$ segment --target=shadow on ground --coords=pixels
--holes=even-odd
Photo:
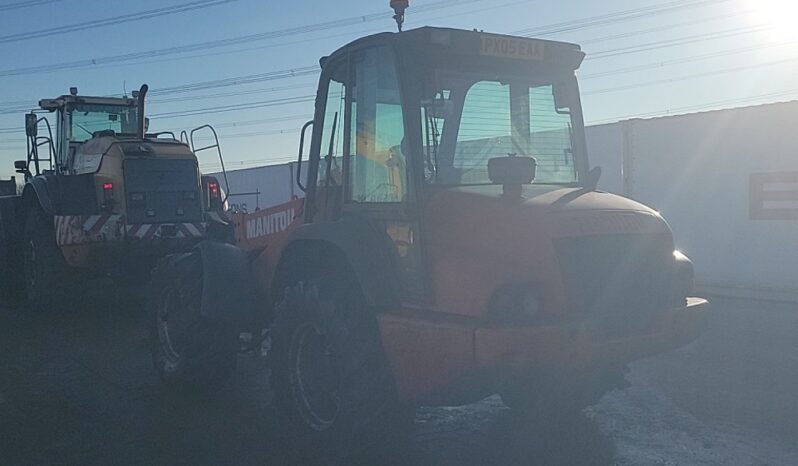
[[[24,310],[0,310],[0,425],[0,464],[38,464],[287,464],[291,455],[278,443],[279,426],[272,422],[271,395],[268,388],[268,368],[263,357],[241,356],[235,379],[213,394],[177,394],[162,388],[150,364],[142,307],[135,301],[118,304],[116,296],[100,296],[71,313],[54,311],[46,315],[33,315]],[[593,423],[589,421],[561,436],[543,435],[530,424],[514,416],[495,396],[476,404],[463,407],[418,410],[415,437],[398,452],[377,456],[379,463],[399,465],[568,464],[610,464],[612,444]]]
[[[416,433],[407,447],[366,464],[417,465],[506,465],[703,464],[798,464],[798,454],[794,450],[798,409],[798,339],[794,338],[798,317],[793,307],[736,301],[720,302],[708,335],[686,349],[634,364],[629,376],[632,388],[611,394],[591,411],[597,421],[543,430],[514,416],[496,396],[465,407],[422,409],[416,415]],[[0,464],[194,464],[288,464],[289,453],[277,441],[280,426],[274,423],[265,359],[253,356],[241,357],[235,378],[214,395],[180,395],[163,390],[150,364],[141,303],[117,296],[100,296],[71,313],[54,311],[47,315],[33,315],[23,310],[0,310]]]

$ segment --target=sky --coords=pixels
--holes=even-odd
[[[13,160],[25,159],[24,112],[35,107],[38,100],[65,94],[72,85],[85,95],[121,95],[147,83],[151,90],[147,108],[152,131],[187,130],[209,122],[217,128],[228,170],[295,160],[300,126],[312,116],[318,59],[355,38],[372,33],[396,30],[387,0],[310,1],[216,0],[140,0],[136,2],[93,0],[0,0],[0,179],[13,175]],[[798,99],[798,6],[791,0],[570,0],[555,2],[540,0],[412,0],[404,27],[442,26],[526,35],[580,43],[588,55],[579,72],[586,123],[599,124],[637,117],[646,117]],[[207,151],[199,154],[202,171],[211,172],[219,169],[217,155]],[[128,21],[150,11],[152,18]],[[109,19],[119,20],[117,24],[102,26]],[[163,15],[163,11],[187,10]]]

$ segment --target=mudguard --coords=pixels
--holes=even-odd
[[[398,299],[400,282],[398,270],[398,258],[392,242],[386,233],[377,229],[373,223],[365,219],[354,217],[349,217],[336,221],[304,225],[296,230],[292,235],[290,244],[281,258],[275,283],[278,286],[287,286],[285,272],[287,265],[289,269],[291,265],[284,262],[295,260],[290,258],[308,242],[324,245],[322,247],[340,251],[347,261],[361,286],[365,301],[372,306],[383,306],[393,304]]]
[[[202,315],[227,322],[240,328],[244,328],[253,320],[255,307],[253,286],[247,257],[241,249],[229,244],[205,240],[195,245],[195,250],[199,252],[202,258],[203,278]]]
[[[50,183],[46,177],[42,176],[38,176],[31,179],[25,186],[23,190],[23,198],[27,200],[32,196],[38,201],[39,206],[49,215],[56,215],[57,212],[51,196]]]

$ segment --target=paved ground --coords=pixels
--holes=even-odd
[[[709,330],[699,341],[679,351],[636,363],[627,376],[631,387],[608,395],[587,413],[601,430],[577,432],[563,445],[538,446],[534,432],[513,416],[495,396],[466,407],[419,410],[416,420],[417,432],[410,446],[393,461],[398,464],[480,465],[485,464],[541,464],[546,454],[567,455],[562,464],[685,465],[795,465],[798,458],[798,306],[735,300],[714,300],[715,313]],[[69,464],[283,464],[285,456],[275,438],[267,380],[268,371],[260,357],[242,357],[236,379],[215,396],[179,398],[162,391],[151,368],[138,306],[102,298],[77,315],[32,316],[21,310],[0,309],[0,465]]]

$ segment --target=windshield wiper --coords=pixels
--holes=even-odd
[[[427,181],[433,182],[436,180],[438,172],[438,156],[439,140],[440,134],[438,130],[434,109],[430,110],[430,106],[434,106],[437,99],[433,98],[431,101],[427,101],[424,105],[426,119],[425,124],[426,167],[429,171],[430,175]]]

